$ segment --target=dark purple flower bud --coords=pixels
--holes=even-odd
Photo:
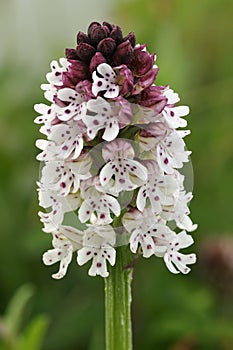
[[[110,34],[110,37],[114,40],[115,40],[117,44],[122,42],[123,38],[122,31],[120,27],[118,26],[114,26]]]
[[[148,73],[141,77],[138,77],[133,89],[132,94],[132,95],[136,95],[140,93],[143,90],[151,86],[154,82],[158,72],[158,68],[157,68],[150,70]]]
[[[90,60],[95,53],[96,51],[94,47],[86,43],[82,43],[77,46],[77,54],[80,59],[84,61],[90,61]]]
[[[105,55],[108,56],[112,54],[116,47],[116,45],[115,41],[111,38],[104,38],[104,39],[100,41],[97,47],[97,50],[101,52]]]
[[[89,67],[83,62],[79,60],[70,60],[68,61],[72,64],[69,67],[69,68],[68,72],[63,73],[64,79],[66,79],[66,81],[72,81],[73,85],[75,85],[80,81],[89,78]]]
[[[98,22],[93,22],[89,25],[88,30],[88,35],[90,36],[93,29],[102,25]]]
[[[83,33],[84,32],[79,32],[77,35],[77,44],[83,43],[87,43],[90,44],[90,40],[87,34]]]
[[[123,64],[127,64],[127,62],[131,59],[133,51],[133,50],[129,41],[127,40],[119,45],[116,50],[113,56],[113,62],[114,66],[117,66]]]
[[[124,41],[130,40],[129,41],[132,47],[134,47],[136,43],[136,38],[134,33],[132,32],[131,31],[128,35],[123,38],[123,42]]]
[[[167,98],[163,95],[164,87],[162,86],[151,86],[148,88],[143,90],[140,95],[140,99],[139,103],[143,106],[152,108],[158,114],[162,112],[167,103]]]
[[[103,26],[107,27],[109,29],[109,33],[112,31],[113,27],[114,26],[109,23],[105,21],[103,23]]]
[[[115,69],[117,76],[117,82],[121,88],[120,92],[121,96],[126,95],[132,91],[133,85],[133,76],[131,71],[126,65],[122,65],[120,66],[115,68]]]
[[[91,42],[93,45],[97,45],[101,40],[107,37],[108,33],[108,28],[107,28],[103,26],[95,26],[90,33],[90,36]]]
[[[78,59],[77,51],[75,49],[67,48],[65,51],[65,55],[67,59],[71,59],[74,60]]]
[[[135,48],[134,51],[134,75],[138,76],[142,76],[146,74],[149,70],[151,70],[154,64],[154,60],[155,54],[151,55],[146,51],[145,50],[145,45],[141,45],[141,46]]]
[[[96,69],[98,65],[102,63],[106,63],[106,59],[103,56],[101,52],[96,52],[94,56],[92,58],[90,64],[90,69],[91,73]]]
[[[63,88],[64,87],[66,87],[73,88],[75,85],[73,81],[70,73],[66,72],[65,71],[62,75]]]

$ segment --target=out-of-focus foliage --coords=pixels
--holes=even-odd
[[[192,135],[187,137],[187,147],[193,150],[192,160],[194,169],[194,199],[191,204],[192,219],[200,225],[194,236],[196,243],[194,248],[199,256],[198,262],[189,276],[174,276],[169,273],[160,259],[139,260],[135,268],[133,290],[134,350],[231,350],[233,346],[233,311],[232,288],[233,269],[229,251],[232,244],[233,217],[232,212],[232,194],[233,162],[232,139],[233,121],[232,117],[233,59],[233,28],[232,23],[233,3],[229,0],[206,0],[202,1],[180,0],[120,0],[113,6],[114,22],[122,26],[125,34],[134,29],[139,43],[146,42],[149,50],[157,52],[159,69],[158,84],[168,84],[179,92],[182,103],[192,106],[188,120]],[[45,267],[41,261],[41,254],[51,246],[50,236],[42,232],[37,214],[38,208],[35,182],[39,175],[39,166],[35,159],[37,152],[34,144],[39,135],[37,126],[33,125],[34,114],[32,105],[42,101],[42,93],[39,89],[40,83],[44,82],[45,66],[35,67],[19,64],[18,59],[11,55],[0,68],[0,219],[0,314],[4,313],[8,302],[17,287],[27,282],[32,282],[36,289],[29,318],[30,334],[37,333],[31,322],[39,314],[48,314],[51,321],[42,346],[42,350],[104,350],[104,302],[103,281],[99,278],[91,278],[87,276],[88,267],[78,267],[74,259],[64,280],[54,282],[49,275],[56,271],[57,266]],[[48,49],[54,59],[54,49],[59,51],[57,58],[63,55],[64,48],[56,36],[54,46]],[[79,18],[83,15],[77,2],[77,18],[76,29],[80,31]],[[50,25],[55,26],[59,25],[52,16]],[[92,12],[92,20],[99,20]],[[70,33],[71,42],[76,33]],[[30,51],[30,45],[25,48]]]
[[[0,350],[40,350],[42,347],[42,343],[48,323],[47,317],[43,315],[40,315],[31,320],[29,324],[25,324],[26,308],[28,305],[28,303],[33,294],[33,288],[29,285],[23,285],[15,294],[9,303],[4,316],[0,318]]]

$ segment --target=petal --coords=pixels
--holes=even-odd
[[[194,243],[194,241],[192,237],[193,236],[187,235],[185,231],[183,231],[176,235],[175,241],[176,239],[177,241],[176,245],[180,244],[179,245],[179,249],[188,247]]]
[[[78,265],[82,266],[83,265],[88,261],[92,259],[94,255],[94,251],[92,250],[90,249],[92,248],[86,247],[81,248],[83,249],[78,250],[77,255],[77,261]]]
[[[102,169],[100,172],[99,178],[100,180],[101,185],[104,186],[107,184],[113,175],[114,174],[114,170],[112,169],[112,165],[109,163],[107,163]]]
[[[57,273],[52,275],[53,278],[56,279],[60,279],[64,277],[67,271],[69,263],[71,262],[72,256],[72,247],[70,247],[69,250],[70,250],[65,257],[65,258],[61,260],[59,270]]]
[[[146,181],[147,179],[147,169],[142,164],[137,161],[133,160],[129,159],[131,160],[127,160],[130,165],[131,166],[130,171],[133,175],[138,177],[142,180]]]
[[[141,211],[143,211],[145,207],[146,203],[146,199],[147,197],[146,192],[143,191],[146,191],[146,187],[142,186],[139,190],[137,197],[136,204],[137,208]],[[145,196],[144,194],[145,192]]]
[[[63,88],[58,91],[58,98],[63,101],[72,102],[75,100],[76,103],[79,103],[83,102],[82,94],[81,96],[76,90],[69,88]]]
[[[117,217],[119,216],[121,212],[121,208],[120,205],[116,199],[116,198],[113,197],[109,195],[105,195],[104,197],[106,200],[106,202],[109,208]]]
[[[102,137],[103,139],[107,141],[111,141],[115,139],[117,136],[119,132],[119,125],[117,121],[115,120],[113,120],[108,123],[105,129],[105,131]]]
[[[78,212],[78,217],[81,222],[84,223],[89,220],[92,212],[92,210],[89,205],[88,205],[86,201],[84,201],[81,206]]]
[[[106,258],[113,267],[115,265],[116,257],[116,251],[113,247],[107,246],[109,247],[105,247],[106,251]]]
[[[93,259],[92,265],[91,266],[88,272],[89,276],[94,276],[99,275],[105,278],[106,277],[108,277],[109,273],[107,270],[106,261],[107,260],[103,259],[96,257],[96,259]]]
[[[181,272],[180,271],[176,269],[172,263],[170,258],[169,257],[167,253],[164,255],[164,260],[166,265],[170,272],[175,273],[173,274],[177,274]]]
[[[130,250],[134,253],[136,253],[137,249],[138,249],[139,239],[140,232],[136,229],[135,229],[131,235],[130,240]]]
[[[104,96],[104,97],[109,98],[114,98],[118,96],[119,94],[119,87],[116,83],[116,75],[112,68],[112,67],[105,63],[103,63],[99,65],[98,64],[97,71],[99,74],[98,76],[95,70],[92,75],[93,83],[92,88],[92,92],[96,97],[100,91],[105,91]],[[100,74],[103,77],[99,77]]]
[[[42,259],[44,264],[47,265],[51,265],[59,261],[60,261],[60,256],[58,254],[60,251],[60,249],[51,249],[49,250],[43,254]]]

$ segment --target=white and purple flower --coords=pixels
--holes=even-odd
[[[159,69],[155,64],[156,55],[148,52],[145,45],[136,45],[135,33],[130,33],[123,38],[121,28],[106,22],[101,23],[93,22],[88,29],[88,34],[79,32],[77,36],[77,45],[75,49],[66,49],[66,58],[51,62],[51,71],[46,76],[48,83],[41,86],[48,104],[36,104],[34,108],[39,115],[35,120],[45,138],[37,140],[36,145],[41,151],[36,158],[43,163],[40,182],[38,184],[39,204],[46,212],[38,212],[43,226],[43,231],[52,235],[53,248],[43,254],[43,260],[46,265],[60,262],[59,271],[52,277],[61,279],[65,274],[73,254],[76,250],[78,266],[92,261],[89,271],[90,276],[108,277],[107,264],[115,265],[117,247],[124,235],[124,244],[128,244],[132,253],[139,253],[146,258],[153,256],[162,257],[169,270],[174,273],[187,273],[191,270],[187,265],[195,263],[195,254],[182,255],[178,250],[190,246],[193,242],[192,237],[186,233],[195,230],[197,226],[191,222],[188,205],[193,195],[184,189],[184,177],[179,171],[189,160],[190,152],[186,150],[184,138],[190,131],[176,129],[187,127],[187,122],[184,118],[189,112],[189,107],[177,105],[181,99],[168,85],[162,86],[154,84]],[[82,230],[64,224],[70,212],[74,212]],[[174,224],[183,231],[176,233],[169,228]]]

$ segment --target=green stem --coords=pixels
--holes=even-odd
[[[105,279],[105,304],[106,350],[132,350],[132,337],[131,314],[131,292],[132,272],[132,268],[125,268],[130,262],[130,254],[128,246],[121,246],[116,249],[117,252],[116,257],[116,265],[109,268],[109,277]]]

